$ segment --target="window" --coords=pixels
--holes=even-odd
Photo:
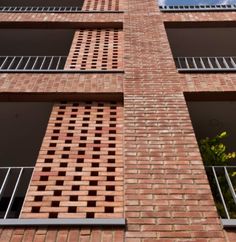
[[[81,10],[83,6],[84,0],[0,0],[0,11],[3,12],[77,12],[81,11]]]
[[[195,134],[199,144],[201,140],[207,137],[212,138],[220,134],[225,131],[227,132],[228,136],[222,140],[228,150],[227,152],[232,152],[236,150],[236,132],[235,128],[236,116],[234,115],[236,112],[236,101],[227,101],[227,99],[220,101],[210,100],[187,101],[187,104]],[[236,182],[236,176],[232,175],[236,172],[236,160],[233,161],[225,162],[224,163],[215,161],[212,163],[205,163],[206,172],[210,183],[216,206],[219,214],[225,227],[230,226],[236,226],[235,220],[236,218],[236,198],[235,194]]]
[[[74,34],[74,30],[70,29],[40,29],[12,28],[7,29],[0,29],[0,72],[23,71],[56,71],[63,70],[70,48]]]
[[[161,11],[166,12],[172,12],[191,11],[235,11],[236,9],[236,1],[234,0],[225,1],[219,0],[209,0],[205,1],[195,0],[159,0],[159,7]]]
[[[34,102],[0,102],[0,161],[1,159],[0,168],[0,219],[17,218],[19,216],[24,199],[28,186],[40,148],[46,129],[52,107],[52,103]]]
[[[192,26],[189,22],[189,26],[178,25],[174,26],[170,26],[166,23],[166,30],[169,42],[175,62],[178,71],[196,71],[200,72],[213,71],[236,71],[236,51],[235,47],[236,35],[236,27],[214,27],[208,26],[204,27],[200,26]]]

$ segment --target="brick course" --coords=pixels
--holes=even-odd
[[[24,242],[43,241],[51,242],[56,241],[62,241],[77,242],[79,237],[81,241],[85,242],[86,241],[93,242],[102,241],[100,242],[118,241],[122,241],[124,234],[123,230],[118,228],[116,229],[111,229],[107,228],[107,229],[96,228],[90,229],[92,228],[68,228],[66,227],[62,228],[48,227],[50,228],[45,227],[41,227],[37,228],[33,227],[22,227],[24,228],[16,229],[9,228],[7,229],[0,229],[0,241],[5,242],[11,241],[10,242],[20,241]]]

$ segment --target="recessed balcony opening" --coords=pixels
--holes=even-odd
[[[59,12],[74,12],[81,11],[82,8],[84,3],[84,0],[0,0],[0,11],[7,12]]]
[[[74,29],[37,29],[15,28],[9,29],[0,29],[0,72],[13,71],[52,71],[63,70],[70,48],[72,41],[74,33]]]
[[[236,27],[183,27],[179,26],[177,27],[173,27],[167,26],[166,30],[169,42],[175,62],[176,66],[179,71],[236,71]]]
[[[225,161],[225,154],[231,153],[236,151],[236,130],[235,126],[236,120],[236,101],[187,101],[188,108],[195,134],[197,139],[211,187],[217,209],[224,226],[236,226],[236,198],[235,194],[236,182],[236,159],[234,158]],[[227,135],[215,141],[216,135],[221,136],[224,131]],[[226,147],[224,149],[221,144],[222,144]],[[207,136],[209,138],[206,144]]]
[[[159,0],[159,7],[161,11],[165,12],[169,12],[194,11],[235,11],[236,7],[236,1],[234,0],[223,1],[221,0],[208,0],[204,1],[198,0]]]
[[[16,218],[19,216],[24,199],[38,155],[47,126],[53,103],[41,102],[0,102],[0,179],[0,218],[4,219],[11,218]]]

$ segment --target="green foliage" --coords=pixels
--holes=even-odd
[[[212,138],[206,137],[205,139],[201,139],[199,143],[201,155],[205,166],[223,165],[227,165],[227,162],[232,161],[236,156],[236,152],[227,153],[227,147],[222,143],[222,139],[226,138],[227,136],[226,130],[220,134]]]
[[[229,162],[232,162],[236,157],[236,152],[228,152],[226,146],[222,140],[227,137],[227,132],[222,132],[222,133],[212,138],[207,137],[199,141],[199,146],[202,158],[205,166],[230,166]],[[223,195],[227,204],[227,207],[231,217],[236,218],[235,204],[230,191],[223,169],[217,169],[217,176],[221,189]],[[224,208],[220,197],[215,179],[211,169],[207,169],[208,178],[210,183],[217,209],[221,217],[225,218],[226,216]],[[228,172],[229,175],[234,187],[235,187],[236,183],[236,172],[229,169]]]

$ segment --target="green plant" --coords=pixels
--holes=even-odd
[[[205,166],[221,166],[230,165],[229,162],[232,162],[236,157],[236,152],[228,152],[226,146],[222,140],[227,137],[227,132],[222,132],[222,133],[212,138],[207,137],[199,141],[199,146],[202,158]],[[225,177],[224,170],[220,168],[216,171],[217,175],[218,182],[220,186],[221,190],[227,204],[228,210],[232,218],[236,218],[235,204],[230,191],[228,185],[227,181]],[[217,209],[221,217],[226,217],[225,210],[222,203],[221,198],[218,191],[217,184],[211,169],[207,169],[207,173],[208,177],[214,197]],[[233,169],[228,171],[228,173],[235,187],[235,177],[236,173]]]
[[[227,152],[227,148],[225,144],[221,140],[227,137],[227,132],[225,131],[220,134],[212,138],[207,137],[203,139],[200,140],[199,145],[202,158],[205,165],[205,166],[222,165],[227,165],[227,162],[232,161],[236,156],[236,152]]]

